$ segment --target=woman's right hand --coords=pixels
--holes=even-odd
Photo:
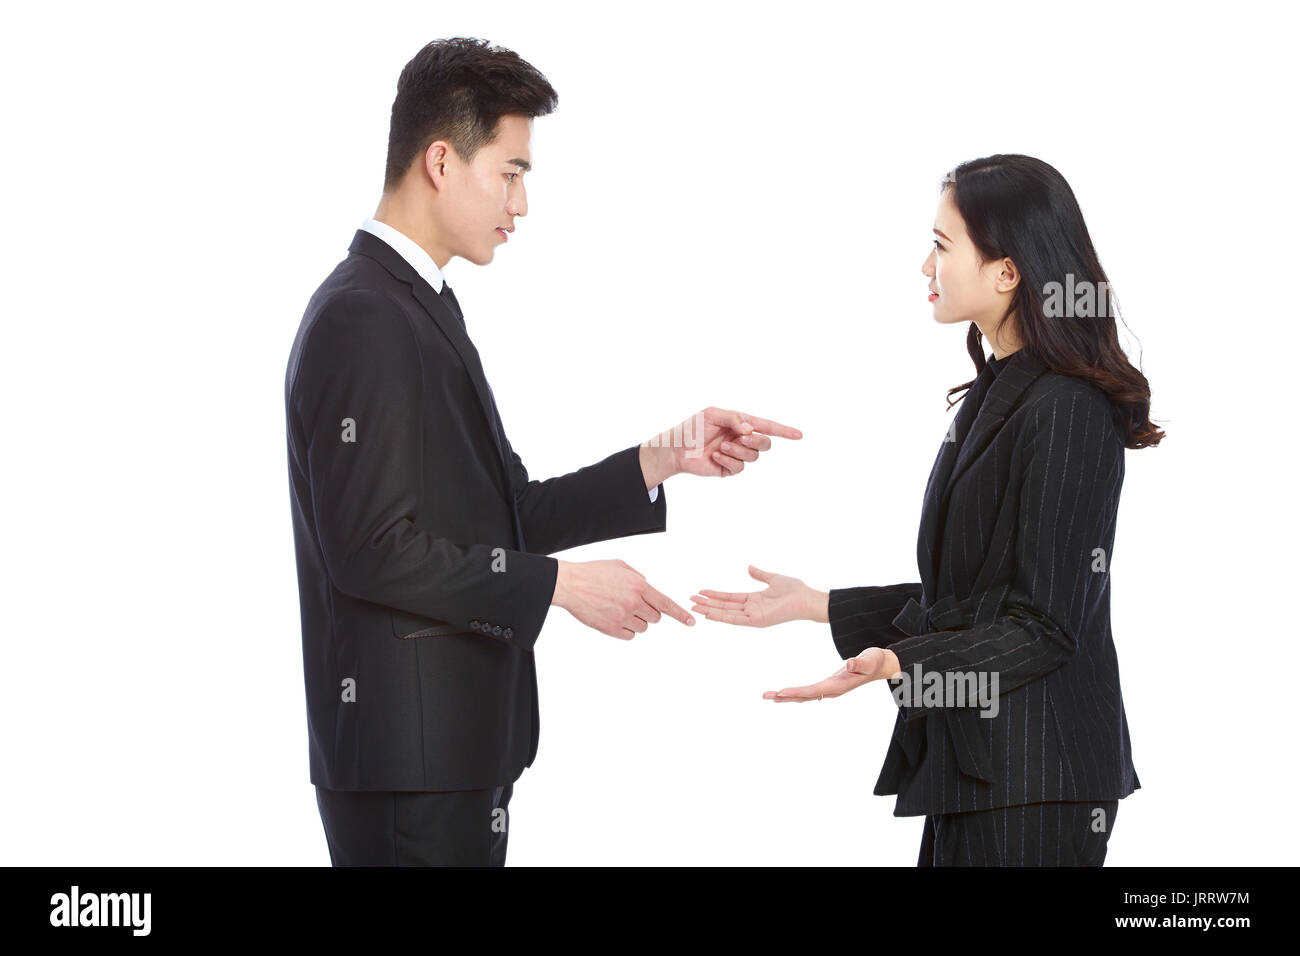
[[[816,591],[797,578],[763,571],[751,565],[748,569],[750,576],[769,585],[765,590],[745,593],[702,590],[692,596],[693,610],[711,620],[743,626],[765,627],[797,620],[808,620],[826,623],[828,592]]]

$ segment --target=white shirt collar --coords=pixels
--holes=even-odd
[[[443,291],[444,278],[442,272],[426,251],[412,239],[386,223],[368,217],[359,227],[382,240],[391,247],[424,278],[435,291],[439,293]]]

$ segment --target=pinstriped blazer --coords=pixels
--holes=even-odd
[[[908,680],[891,681],[899,711],[875,794],[897,794],[895,816],[959,812],[1055,800],[1121,799],[1141,787],[1133,763],[1110,621],[1110,566],[1124,467],[1124,440],[1113,407],[1098,387],[1051,371],[1023,348],[984,367],[965,396],[935,461],[925,493],[917,549],[920,582],[831,590],[828,619],[836,649],[845,660],[873,646],[893,649]],[[960,676],[971,689],[979,678],[990,692],[996,675],[997,711],[971,698],[903,694],[909,688]]]

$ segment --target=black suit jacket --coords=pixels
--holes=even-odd
[[[950,697],[927,707],[896,694],[899,712],[875,794],[897,794],[897,816],[958,812],[1054,800],[1121,799],[1140,787],[1133,763],[1110,621],[1110,566],[1124,467],[1124,435],[1106,395],[1088,382],[1054,373],[1022,348],[977,375],[936,458],[924,498],[917,550],[920,582],[831,590],[828,613],[835,647],[846,660],[872,646],[891,648],[905,673],[998,674],[998,714],[990,718]]]
[[[665,530],[666,497],[662,486],[654,503],[648,499],[636,445],[563,477],[533,481],[507,440],[475,347],[447,293],[435,291],[393,248],[358,229],[345,257],[316,291],[306,309],[289,357],[285,385],[291,501],[299,585],[312,784],[343,790],[454,790],[492,788],[515,780],[536,755],[539,719],[533,647],[549,609],[558,568],[553,552],[608,538]]]

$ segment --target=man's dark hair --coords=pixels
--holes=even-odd
[[[554,112],[559,96],[544,76],[515,53],[477,38],[459,37],[429,42],[403,67],[392,108],[384,190],[398,185],[415,158],[437,139],[447,140],[464,161],[470,162],[479,149],[493,141],[500,118],[508,113],[534,117]]]

